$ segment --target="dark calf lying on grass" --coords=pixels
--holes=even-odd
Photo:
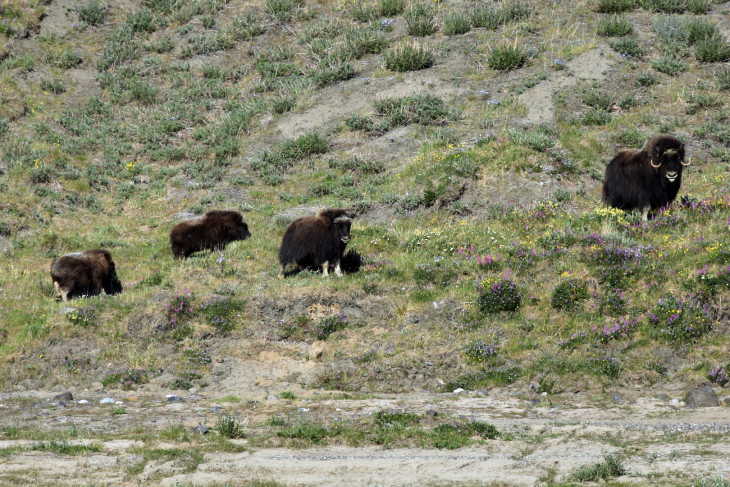
[[[280,277],[284,277],[284,270],[287,264],[294,263],[300,267],[316,266],[321,267],[324,277],[328,276],[328,269],[330,264],[334,264],[337,277],[342,276],[341,263],[345,249],[350,239],[350,227],[355,214],[351,209],[327,209],[322,211],[316,216],[306,216],[295,219],[288,227],[285,232],[279,253]]]
[[[180,222],[171,229],[169,236],[173,255],[177,259],[187,257],[194,252],[205,249],[216,250],[223,250],[230,241],[243,240],[251,235],[241,214],[235,211],[211,210],[203,218]]]
[[[66,301],[71,298],[82,296],[100,295],[102,288],[107,295],[122,293],[122,285],[116,276],[115,265],[108,250],[96,249],[81,252],[66,254],[54,259],[51,265],[51,274],[56,292],[56,299]]]

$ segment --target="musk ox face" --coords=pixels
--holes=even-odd
[[[336,234],[343,246],[348,244],[350,240],[350,232],[351,228],[352,218],[348,216],[343,216],[336,218],[333,222]]]
[[[329,209],[321,211],[317,216],[308,216],[295,219],[288,227],[284,235],[279,253],[279,260],[281,268],[280,277],[284,277],[284,269],[287,264],[293,263],[300,267],[316,266],[321,268],[324,276],[328,275],[329,264],[334,264],[336,276],[342,276],[341,263],[344,251],[351,238],[350,231],[352,221],[355,215],[354,211],[347,209]]]
[[[680,179],[683,167],[688,166],[689,162],[685,163],[685,147],[683,143],[674,137],[666,136],[655,138],[650,140],[646,149],[649,154],[650,165],[660,173],[670,184]]]
[[[201,219],[180,222],[171,229],[170,236],[171,249],[175,258],[184,258],[197,251],[206,249],[215,250],[222,250],[229,242],[248,239],[251,234],[241,214],[235,211],[217,210],[211,210]]]

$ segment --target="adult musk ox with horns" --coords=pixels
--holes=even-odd
[[[217,210],[209,210],[202,219],[182,221],[172,228],[169,235],[173,255],[177,259],[187,257],[194,252],[205,249],[218,250],[223,250],[230,241],[243,240],[251,235],[241,214],[235,211]]]
[[[640,210],[646,221],[649,210],[655,211],[669,204],[675,199],[680,187],[683,167],[689,166],[690,162],[685,162],[685,144],[673,136],[662,135],[650,138],[642,149],[621,150],[607,166],[603,186],[603,200],[606,205],[624,210]]]
[[[345,249],[350,239],[351,222],[355,216],[354,210],[346,209],[325,209],[315,216],[306,216],[295,219],[286,229],[279,253],[279,260],[281,268],[280,277],[284,277],[284,270],[287,264],[294,263],[300,267],[316,266],[321,267],[324,277],[328,276],[328,269],[330,264],[334,264],[337,277],[342,276],[341,263]]]
[[[94,249],[81,252],[66,254],[54,259],[51,265],[51,274],[56,292],[56,299],[66,301],[70,298],[82,296],[99,295],[102,289],[109,295],[122,293],[122,285],[117,277],[113,260],[109,251],[102,249]]]

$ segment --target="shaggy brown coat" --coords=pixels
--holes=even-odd
[[[201,219],[182,221],[172,228],[169,235],[172,252],[176,259],[187,257],[194,252],[205,249],[216,250],[223,250],[230,241],[243,240],[251,235],[241,214],[235,211],[217,210],[211,210]]]
[[[335,265],[335,273],[338,277],[342,275],[341,262],[346,247],[350,239],[350,227],[355,214],[351,209],[327,209],[322,211],[316,216],[306,216],[295,219],[287,228],[284,235],[279,253],[280,277],[284,277],[284,271],[287,264],[293,263],[300,267],[321,267],[324,277],[328,276],[328,270],[330,263]]]
[[[625,210],[640,210],[645,220],[649,211],[655,211],[670,204],[676,197],[681,184],[683,167],[690,164],[685,162],[685,145],[677,138],[665,135],[651,137],[642,149],[621,150],[607,166],[603,184],[603,202],[609,206]]]
[[[82,296],[100,295],[102,289],[109,295],[122,293],[122,285],[117,277],[115,267],[110,252],[104,249],[95,249],[81,252],[66,254],[54,259],[51,265],[51,274],[56,292],[56,299],[66,301],[71,298]]]

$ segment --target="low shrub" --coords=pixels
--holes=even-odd
[[[243,426],[238,417],[230,415],[220,415],[217,420],[215,428],[222,436],[232,439],[243,438],[244,434]]]
[[[386,68],[398,72],[403,72],[419,70],[428,68],[434,64],[434,55],[432,50],[425,46],[415,43],[410,44],[401,44],[396,46],[385,52],[383,56]]]
[[[553,290],[551,300],[552,308],[568,311],[572,311],[583,301],[589,298],[588,288],[586,282],[580,279],[569,278],[557,285]]]
[[[436,28],[434,20],[432,8],[426,3],[415,3],[407,9],[404,14],[404,18],[407,24],[407,33],[413,36],[420,37],[429,36],[434,32]]]
[[[342,314],[334,314],[320,319],[315,328],[315,336],[320,340],[325,340],[332,333],[345,329],[348,325],[348,319]]]
[[[477,303],[481,311],[485,313],[498,313],[504,311],[510,312],[518,310],[521,305],[521,295],[517,285],[507,277],[488,277],[481,282],[478,289]]]
[[[659,300],[653,310],[647,313],[647,321],[653,332],[671,342],[678,344],[694,340],[703,336],[711,330],[713,326],[710,312],[706,304],[696,297],[684,299],[670,295]]]
[[[629,34],[632,30],[631,20],[617,15],[607,15],[600,19],[597,24],[597,34],[604,36],[624,36]]]
[[[514,45],[504,45],[493,48],[489,54],[487,61],[490,68],[500,71],[506,71],[522,67],[527,62],[527,54],[520,46]]]
[[[495,343],[487,343],[486,341],[477,339],[469,343],[465,348],[464,353],[469,363],[482,363],[490,361],[496,358],[498,354],[499,348]]]

